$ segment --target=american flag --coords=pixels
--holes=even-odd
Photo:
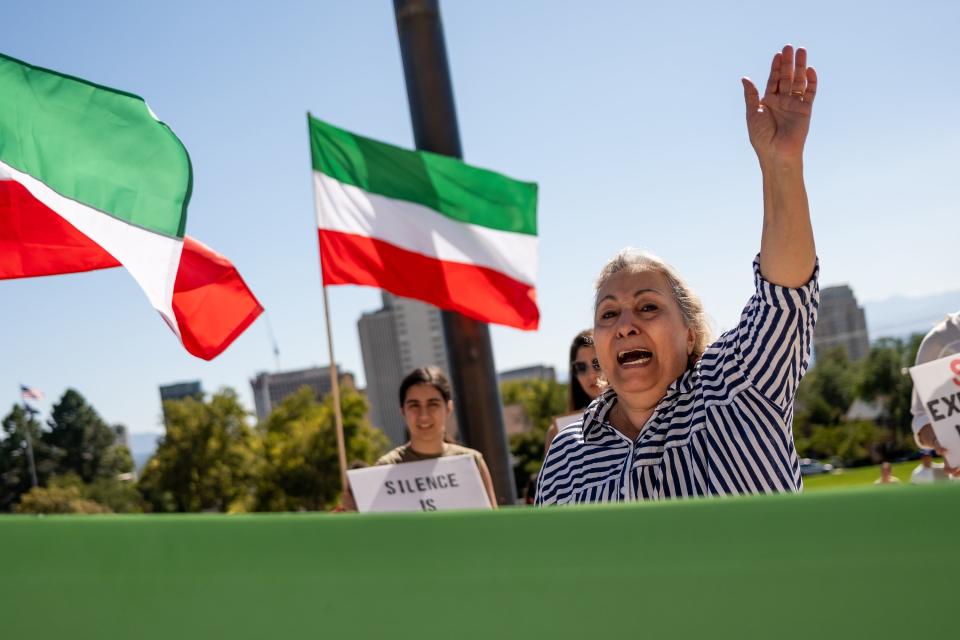
[[[21,384],[21,395],[23,400],[36,400],[38,401],[43,400],[44,396],[43,392],[36,388],[26,386]]]

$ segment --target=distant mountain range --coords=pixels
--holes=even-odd
[[[906,296],[898,295],[884,300],[861,302],[865,312],[870,341],[883,337],[907,337],[914,333],[926,333],[948,313],[960,311],[960,290],[924,296]]]

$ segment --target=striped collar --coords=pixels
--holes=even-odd
[[[583,432],[585,440],[593,439],[600,436],[605,429],[614,429],[608,418],[618,399],[616,392],[611,387],[594,400],[586,409],[583,419]],[[693,367],[689,368],[668,387],[665,394],[657,404],[651,417],[660,414],[671,405],[679,394],[688,392],[693,386],[693,382],[700,368],[700,360]],[[643,437],[646,429],[641,429],[638,439]]]

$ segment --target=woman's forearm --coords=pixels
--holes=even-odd
[[[761,162],[763,182],[764,217],[761,244],[760,268],[764,278],[771,283],[796,289],[808,282],[813,272],[816,255],[808,202],[803,176],[803,163],[801,158],[787,160]]]

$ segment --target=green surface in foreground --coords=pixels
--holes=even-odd
[[[862,487],[871,486],[880,476],[880,465],[843,469],[833,473],[804,477],[804,491],[817,491],[825,489]],[[902,484],[909,484],[912,471],[920,464],[919,460],[891,464],[893,475],[899,478]]]
[[[0,544],[5,551],[0,589],[4,637],[43,638],[331,638],[593,638],[597,637],[722,638],[896,637],[916,634],[918,613],[953,611],[960,516],[960,487],[947,484],[923,487],[883,487],[806,495],[541,510],[516,509],[493,512],[380,515],[340,515],[11,517],[0,519]]]

